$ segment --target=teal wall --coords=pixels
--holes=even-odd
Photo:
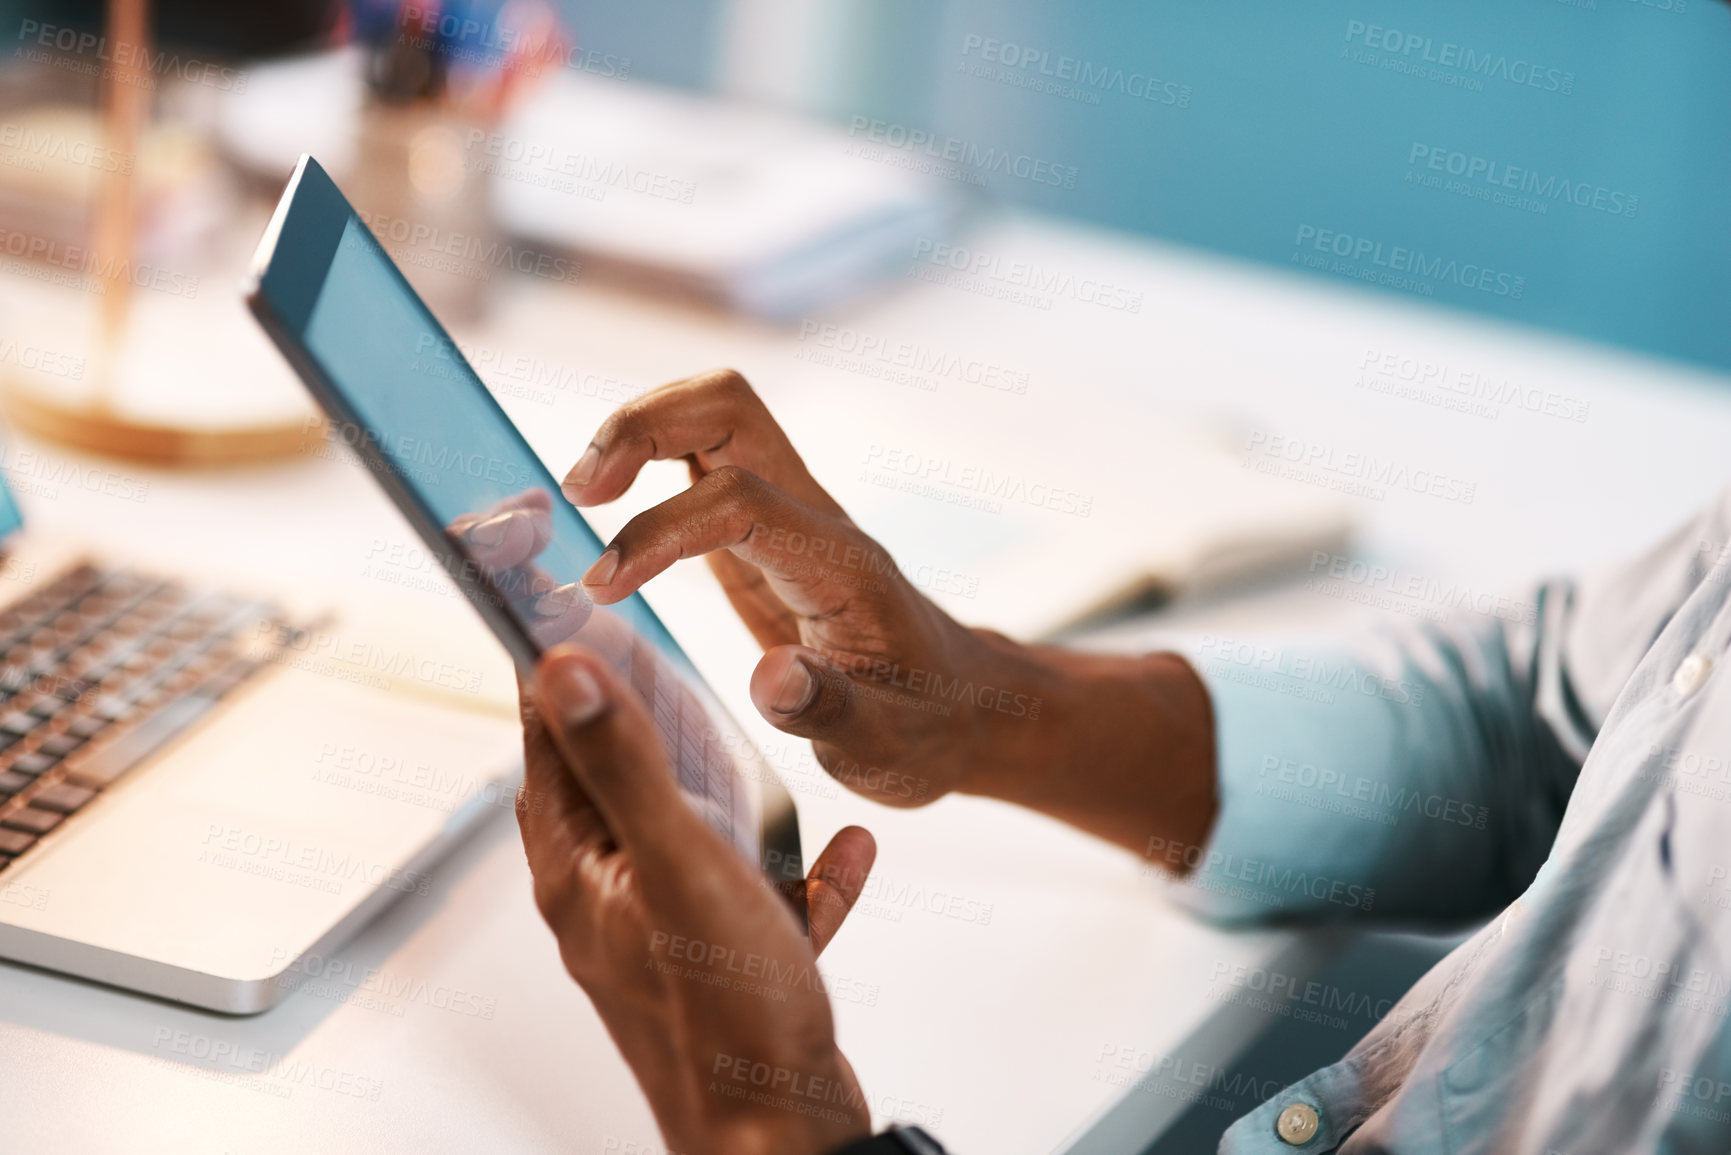
[[[1334,254],[1313,249],[1325,229],[1383,246],[1356,263],[1374,275],[1416,268],[1453,275],[1427,281],[1437,302],[1731,370],[1731,7],[1717,0],[954,0],[945,7],[935,121],[941,131],[968,141],[1017,149],[1076,168],[1073,190],[993,175],[997,196],[1291,270],[1303,226],[1318,230],[1301,250],[1322,260],[1305,274],[1341,281]],[[1046,53],[1046,70],[1063,54],[1094,67],[1136,72],[1190,87],[1187,107],[1098,92],[1099,104],[960,72],[989,37]],[[1383,53],[1410,67],[1403,73],[1367,61],[1361,24],[1401,32],[1400,47],[1425,38],[1433,60],[1463,61],[1468,50],[1498,75],[1447,73],[1481,81],[1481,91],[1410,70],[1427,52]],[[1465,186],[1489,195],[1485,174],[1527,186],[1527,205],[1495,202],[1423,184],[1474,157],[1487,163]],[[1416,145],[1439,150],[1442,172],[1409,163]],[[1599,199],[1599,208],[1568,204],[1559,193]],[[1409,285],[1371,289],[1413,297]]]

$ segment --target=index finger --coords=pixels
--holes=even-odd
[[[840,506],[820,487],[762,401],[738,372],[723,369],[672,382],[618,409],[604,422],[561,486],[564,495],[578,506],[610,502],[625,492],[648,461],[688,458],[703,474],[725,465],[740,466],[815,507],[840,513]]]

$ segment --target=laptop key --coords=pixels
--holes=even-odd
[[[26,735],[40,725],[43,719],[29,712],[15,711],[0,717],[0,729],[18,736]]]
[[[0,854],[20,855],[37,841],[36,836],[25,832],[0,828]]]
[[[118,696],[111,694],[107,694],[97,699],[93,712],[94,716],[99,717],[107,721],[117,721],[127,716],[133,709],[132,703]]]
[[[16,794],[34,782],[34,778],[24,774],[9,770],[0,773],[0,796],[9,797]]]
[[[86,739],[70,734],[62,733],[50,737],[42,742],[38,747],[38,751],[61,759],[84,744]]]
[[[85,739],[91,738],[105,729],[109,724],[107,719],[97,716],[86,715],[76,718],[67,726],[66,733],[73,736]]]
[[[14,772],[35,777],[56,766],[61,759],[37,752],[30,752],[15,759],[10,768]]]
[[[38,836],[49,832],[63,820],[64,815],[28,806],[11,814],[0,820],[0,826],[14,830],[27,832]]]
[[[65,815],[69,815],[80,809],[96,796],[96,790],[66,782],[59,782],[48,787],[29,801],[32,807]]]
[[[71,679],[58,686],[54,692],[55,696],[66,702],[74,702],[94,688],[94,683],[84,679]]]

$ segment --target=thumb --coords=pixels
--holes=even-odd
[[[593,652],[571,644],[551,649],[537,665],[534,685],[538,709],[558,750],[618,844],[630,851],[643,869],[678,869],[676,859],[689,867],[693,858],[723,845],[681,798],[662,739],[644,706],[606,662]]]
[[[861,896],[876,856],[876,843],[870,832],[860,826],[848,826],[837,833],[813,865],[804,883],[809,937],[814,954],[821,954]]]
[[[926,704],[893,688],[857,681],[819,652],[807,646],[790,644],[769,649],[756,667],[749,686],[753,702],[765,719],[778,729],[815,742],[826,769],[856,791],[872,796],[870,768],[897,764],[907,744],[903,733],[917,721],[916,712]],[[852,769],[842,775],[831,761]],[[824,758],[825,749],[844,757]]]
[[[787,644],[768,649],[752,673],[749,690],[755,706],[767,721],[784,731],[805,738],[820,739],[847,747],[846,732],[862,729],[861,722],[881,722],[866,696],[859,694],[847,674],[819,652],[802,644]],[[870,737],[869,731],[857,735],[862,739]]]

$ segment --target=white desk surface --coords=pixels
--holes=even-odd
[[[736,365],[753,379],[844,503],[857,493],[859,427],[891,427],[928,452],[982,444],[1059,477],[1070,463],[1109,461],[1135,493],[1135,429],[1178,412],[1238,415],[1250,427],[1394,458],[1477,482],[1472,505],[1403,492],[1363,503],[1359,556],[1392,559],[1428,575],[1515,589],[1531,573],[1609,558],[1654,536],[1725,482],[1731,391],[1712,375],[1110,234],[1021,217],[986,222],[970,240],[977,248],[1142,291],[1135,316],[1059,299],[1046,311],[915,280],[826,320],[1015,367],[1030,375],[1027,397],[994,396],[959,381],[928,394],[861,377],[809,371],[798,333],[591,286],[503,285],[491,326],[463,336],[644,387],[712,365]],[[391,992],[370,999],[337,980],[252,1019],[226,1019],[31,970],[0,965],[0,1104],[8,1151],[209,1152],[661,1152],[651,1118],[582,994],[566,977],[533,906],[513,820],[502,811],[438,870],[432,894],[403,900],[337,955],[355,975],[379,967]],[[882,888],[827,952],[824,969],[855,998],[835,1004],[840,1038],[881,1116],[922,1120],[959,1152],[1048,1152],[1119,1092],[1098,1059],[1109,1046],[1164,1056],[1221,1005],[1206,996],[1217,965],[1266,965],[1292,936],[1224,933],[1195,924],[1168,906],[1130,857],[1036,817],[980,800],[949,799],[921,811],[886,811],[832,788],[785,744],[775,758],[794,781],[809,846],[855,820],[878,833]],[[23,502],[41,525],[190,559],[225,556],[302,581],[391,598],[427,630],[468,628],[466,609],[422,570],[389,560],[412,537],[362,473],[347,462],[310,460],[199,477],[112,466],[151,484],[142,503],[46,484]],[[1516,410],[1485,418],[1371,393],[1354,384],[1367,347],[1438,359],[1590,402],[1583,424]],[[1187,631],[1321,624],[1358,611],[1286,583],[1242,599],[1201,601],[1111,633],[1111,645],[1143,645]],[[752,648],[692,564],[664,580],[659,603],[743,719]],[[611,405],[578,389],[555,401],[508,401],[561,469]],[[283,1058],[262,1076],[177,1054],[165,1041],[180,1033]],[[922,541],[918,502],[860,519],[894,544]],[[1195,495],[1144,494],[1148,517]],[[974,919],[933,913],[954,895]]]

